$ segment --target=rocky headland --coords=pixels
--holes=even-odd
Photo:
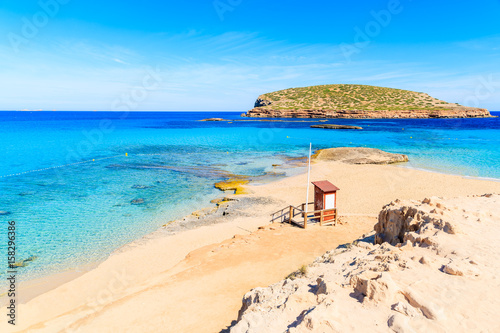
[[[500,305],[500,292],[497,275],[500,268],[498,241],[500,206],[500,195],[487,194],[482,196],[474,196],[446,199],[433,197],[418,201],[413,200],[401,201],[397,200],[383,207],[375,228],[376,233],[330,251],[282,281],[265,288],[255,288],[244,296],[238,319],[229,330],[234,333],[245,332],[470,332],[493,332],[499,329],[496,311]]]

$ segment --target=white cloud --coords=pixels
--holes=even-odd
[[[262,93],[292,87],[333,83],[354,83],[378,85],[426,92],[438,98],[460,103],[463,96],[474,92],[478,77],[500,72],[496,59],[487,53],[471,62],[459,67],[448,64],[447,59],[435,60],[432,48],[422,51],[419,46],[375,46],[364,49],[351,63],[346,63],[338,45],[323,44],[305,45],[291,45],[282,41],[272,41],[255,34],[227,33],[216,36],[203,36],[198,32],[192,31],[182,35],[156,35],[126,46],[72,40],[56,41],[46,45],[33,43],[30,49],[19,55],[14,55],[7,49],[0,47],[1,75],[0,87],[4,95],[0,109],[39,109],[109,110],[115,99],[142,84],[146,66],[159,67],[162,73],[162,84],[159,90],[153,92],[138,106],[136,110],[200,110],[243,111],[252,107],[256,97]],[[486,107],[500,109],[500,94],[496,93],[480,101]],[[454,44],[441,47],[462,48],[466,46]]]

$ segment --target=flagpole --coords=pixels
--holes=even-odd
[[[312,143],[310,143],[309,155],[308,164],[308,173],[307,180],[306,193],[306,197],[305,212],[306,216],[307,216],[309,200],[309,190],[310,178],[311,160],[311,155]]]

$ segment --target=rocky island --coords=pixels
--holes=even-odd
[[[258,97],[253,109],[243,115],[249,117],[274,118],[473,118],[492,117],[488,110],[480,108],[462,106],[456,103],[449,103],[432,97],[425,93],[398,89],[364,85],[342,84],[333,84],[296,88],[292,88],[264,94]]]

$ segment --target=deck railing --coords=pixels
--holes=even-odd
[[[273,223],[280,218],[280,222],[285,222],[292,223],[299,226],[303,228],[307,228],[308,222],[319,222],[320,226],[333,224],[336,225],[337,219],[337,209],[314,210],[305,212],[306,207],[306,202],[297,207],[291,205],[271,214],[271,222]],[[307,204],[309,206],[315,203],[311,202]],[[301,217],[298,219],[293,219],[297,216]]]

